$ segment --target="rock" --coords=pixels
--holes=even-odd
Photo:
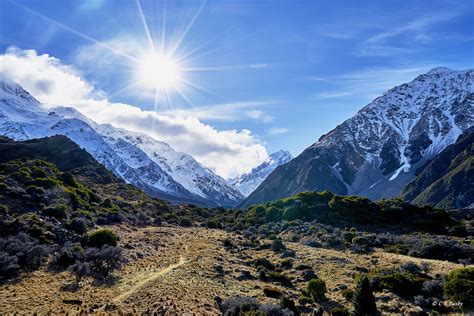
[[[302,274],[305,281],[308,281],[312,279],[317,279],[318,277],[314,271],[312,270],[304,270]]]
[[[355,267],[355,270],[362,273],[368,273],[369,271],[367,268],[363,267],[357,267],[359,266]]]
[[[333,292],[335,292],[343,290],[348,288],[348,286],[344,284],[341,284],[332,289]]]
[[[82,300],[76,299],[64,299],[62,302],[65,304],[78,305],[82,305]]]
[[[241,273],[236,279],[240,281],[244,280],[248,280],[253,279],[253,277],[250,272],[251,271],[243,270],[242,269]]]

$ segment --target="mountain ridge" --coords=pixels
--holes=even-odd
[[[193,203],[204,206],[233,206],[240,202],[243,198],[239,191],[228,184],[221,178],[202,166],[189,155],[175,152],[169,145],[155,140],[148,136],[131,132],[116,128],[110,125],[100,125],[89,119],[73,108],[61,107],[50,110],[46,109],[30,94],[19,85],[6,80],[0,81],[0,134],[16,140],[24,140],[60,134],[68,137],[90,153],[101,163],[119,177],[143,190],[154,197],[166,198],[173,202],[180,203]],[[154,154],[151,158],[137,140],[139,138],[146,139],[152,148],[147,148]],[[159,149],[166,151],[167,158],[163,156]],[[189,177],[183,177],[183,173]]]
[[[314,190],[319,191],[329,190],[337,194],[366,196],[374,200],[397,196],[405,185],[414,178],[414,171],[434,157],[448,145],[454,143],[462,132],[473,125],[474,117],[474,70],[455,71],[444,68],[436,68],[427,73],[420,75],[410,82],[399,85],[389,90],[358,111],[354,116],[320,138],[289,163],[275,169],[266,179],[240,206],[247,206],[289,196],[302,191]]]

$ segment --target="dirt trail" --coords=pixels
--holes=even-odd
[[[155,281],[157,279],[161,276],[166,274],[186,263],[185,258],[181,256],[178,262],[170,265],[163,269],[150,274],[144,276],[136,281],[136,283],[131,288],[115,297],[112,301],[115,303],[121,302],[128,297],[138,291],[144,286],[151,282]]]

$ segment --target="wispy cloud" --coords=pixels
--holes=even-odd
[[[278,127],[274,127],[276,128],[272,128],[268,130],[268,134],[273,135],[278,135],[283,134],[288,132],[289,130],[288,128]]]
[[[375,34],[368,38],[364,43],[376,43],[387,40],[396,36],[408,33],[413,33],[413,39],[418,40],[425,41],[428,37],[425,32],[429,30],[431,26],[438,23],[448,21],[462,13],[454,10],[449,12],[434,14],[427,14],[424,16],[414,18],[410,21]],[[420,37],[421,33],[425,36]]]
[[[273,121],[274,121],[275,118],[271,115],[268,114],[261,110],[253,110],[245,112],[245,115],[250,118],[260,121],[263,123],[269,123]]]
[[[433,41],[441,39],[447,35],[435,31],[436,28],[457,18],[469,11],[466,8],[467,4],[460,3],[450,6],[448,10],[443,10],[439,4],[435,10],[425,6],[421,8],[414,4],[411,10],[404,9],[396,13],[387,15],[386,12],[380,12],[369,17],[357,15],[350,13],[341,13],[341,18],[335,23],[330,23],[318,26],[317,31],[319,35],[338,41],[345,41],[347,45],[354,44],[354,54],[360,56],[374,56],[389,57],[409,54],[421,50],[423,46]]]
[[[190,108],[183,108],[164,111],[163,114],[175,116],[190,116],[205,120],[236,121],[250,118],[261,122],[266,123],[273,121],[274,118],[263,110],[256,109],[274,104],[274,102],[268,101],[247,101],[245,102],[224,103]]]
[[[433,64],[427,64],[408,67],[370,68],[338,75],[332,76],[325,78],[328,85],[324,91],[318,92],[311,96],[315,99],[340,99],[355,98],[369,100],[376,97],[387,90],[395,86],[412,80],[417,76],[439,65]]]

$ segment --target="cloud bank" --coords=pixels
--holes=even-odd
[[[268,156],[266,149],[254,135],[248,130],[226,130],[220,131],[209,125],[202,122],[198,118],[187,115],[164,115],[150,111],[145,111],[138,107],[127,104],[110,102],[102,91],[99,91],[86,81],[74,67],[63,64],[60,60],[47,54],[38,55],[35,50],[23,50],[16,48],[9,48],[4,54],[0,55],[0,75],[10,79],[20,84],[36,98],[48,107],[52,107],[60,105],[73,107],[98,123],[107,123],[133,131],[145,133],[161,141],[168,143],[176,150],[189,153],[205,166],[224,178],[232,177],[248,170],[264,161]]]

